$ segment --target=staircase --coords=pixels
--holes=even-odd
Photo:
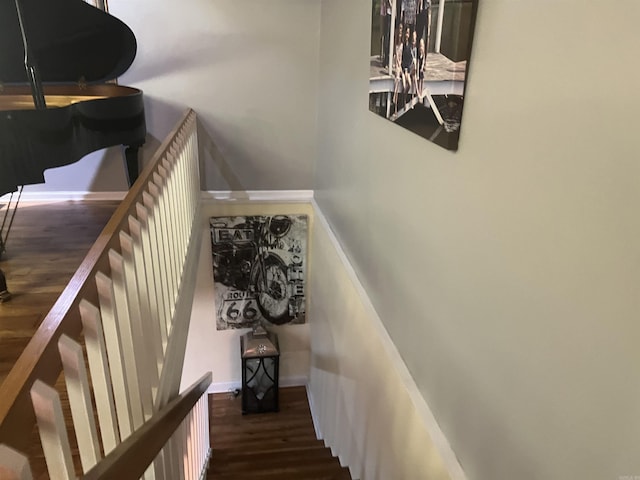
[[[241,415],[241,398],[232,394],[214,394],[209,396],[212,453],[207,478],[213,480],[241,480],[245,479],[276,480],[352,480],[348,469],[340,466],[339,462],[321,440],[317,440],[312,421],[305,387],[280,388],[280,411],[275,413],[266,413]]]
[[[40,324],[0,387],[0,477],[18,478],[88,479],[139,478],[148,472],[156,478],[175,479],[179,478],[258,479],[351,479],[348,469],[342,467],[320,440],[316,440],[305,388],[281,389],[280,412],[242,416],[240,399],[229,394],[211,398],[211,430],[207,433],[207,390],[212,379],[209,372],[185,391],[179,391],[195,278],[194,267],[199,249],[199,211],[197,142],[195,113],[189,110],[159,149],[119,206],[44,319],[36,312],[31,325]],[[30,295],[40,288],[49,293],[51,268],[58,279],[62,267],[44,265],[40,285],[24,288]],[[25,322],[0,322],[0,340],[13,337],[9,329]],[[17,294],[11,303],[3,304],[16,314],[21,303],[33,303]],[[33,269],[23,277],[34,280]],[[17,280],[19,271],[12,270],[12,279]],[[54,245],[49,237],[45,251]],[[0,355],[1,364],[11,360]],[[39,427],[34,426],[34,412]]]

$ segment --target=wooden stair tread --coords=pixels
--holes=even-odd
[[[225,445],[231,445],[239,443],[260,442],[265,442],[284,443],[302,440],[312,440],[316,437],[298,429],[293,429],[289,431],[285,430],[278,430],[271,432],[266,431],[262,432],[247,432],[243,431],[237,432],[225,432],[213,431],[214,438],[220,438],[220,436],[225,435]],[[216,440],[212,445],[220,445],[219,440]]]
[[[266,459],[263,457],[254,459],[249,457],[243,461],[230,461],[222,462],[221,459],[214,459],[211,464],[211,470],[214,472],[242,472],[253,471],[257,469],[267,471],[282,471],[292,469],[299,471],[302,469],[313,469],[336,466],[336,459],[330,455],[319,458],[312,457],[310,458],[290,454],[285,457],[275,457]]]
[[[245,480],[249,479],[274,480],[351,480],[348,470],[344,472],[324,471],[288,472],[277,471],[273,472],[246,472],[242,476],[238,476],[238,473],[230,473],[215,474],[208,478],[216,480]]]
[[[305,480],[321,480],[325,479],[330,480],[351,480],[348,469],[341,467],[337,464],[324,466],[308,465],[296,465],[282,466],[278,468],[265,468],[261,465],[256,465],[253,469],[218,472],[211,468],[206,478],[217,480],[229,479],[238,480],[258,478],[267,480],[276,479],[284,480],[288,479]]]
[[[214,394],[209,397],[210,405],[211,441],[212,453],[207,478],[218,480],[241,480],[245,479],[276,480],[351,480],[349,470],[341,466],[339,461],[315,434],[307,397],[304,387],[280,388],[280,411],[270,413],[241,415],[241,399],[228,394]]]
[[[324,442],[317,440],[311,440],[305,439],[299,441],[275,443],[271,442],[267,443],[263,442],[257,443],[252,443],[248,442],[241,445],[242,449],[238,448],[238,445],[226,445],[222,448],[212,444],[212,451],[221,455],[234,456],[245,456],[249,454],[256,455],[264,453],[289,452],[302,451],[320,449],[325,450]]]
[[[330,459],[334,459],[329,449],[322,447],[318,447],[303,449],[293,447],[287,450],[247,451],[239,451],[235,449],[229,451],[213,449],[212,456],[217,464],[219,463],[226,467],[229,464],[252,463],[269,464],[289,460],[294,453],[298,461],[325,461]]]

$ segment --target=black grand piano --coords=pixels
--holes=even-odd
[[[17,191],[20,186],[44,182],[44,170],[70,164],[91,152],[110,146],[121,145],[125,147],[126,169],[129,184],[134,181],[138,173],[137,149],[145,142],[146,129],[142,91],[110,82],[128,69],[136,55],[136,39],[129,27],[113,16],[80,0],[0,0],[0,196]],[[0,293],[4,282],[0,272]],[[4,241],[0,231],[0,244]]]
[[[131,182],[137,174],[136,149],[144,143],[146,132],[142,91],[106,82],[119,76],[129,68],[136,54],[136,39],[129,27],[118,19],[80,0],[0,0],[0,171],[0,195],[16,190],[18,186],[44,182],[43,170],[76,162],[90,152],[113,145],[124,145],[129,148],[128,171]],[[38,79],[44,99],[44,105],[38,105]],[[30,65],[25,66],[25,38],[28,49],[27,61]]]

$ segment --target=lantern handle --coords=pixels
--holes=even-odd
[[[253,327],[253,336],[256,337],[267,337],[268,333],[268,332],[264,327],[262,324],[258,324]]]

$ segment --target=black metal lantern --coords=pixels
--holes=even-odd
[[[242,410],[243,414],[275,411],[279,411],[278,394],[279,359],[280,354],[277,335],[266,330],[262,326],[258,326],[253,331],[241,336],[242,376]]]

